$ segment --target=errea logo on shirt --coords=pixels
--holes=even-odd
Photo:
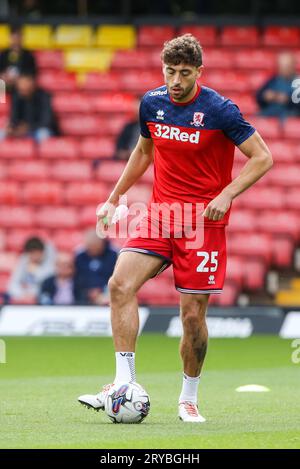
[[[197,131],[189,134],[188,132],[183,132],[180,128],[166,125],[156,124],[155,123],[155,127],[156,131],[154,132],[154,136],[166,139],[175,140],[183,142],[187,142],[191,143],[198,144],[200,139],[200,131]]]
[[[156,115],[156,119],[160,120],[164,120],[164,114],[165,114],[163,110],[159,109],[161,110],[158,110]]]

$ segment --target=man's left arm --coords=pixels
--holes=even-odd
[[[203,213],[203,216],[211,220],[216,221],[222,220],[222,219],[230,207],[232,200],[254,184],[259,179],[272,167],[273,163],[272,156],[266,144],[257,131],[255,131],[250,137],[241,144],[237,146],[249,159],[238,176],[229,184],[223,189],[221,193],[210,202]]]

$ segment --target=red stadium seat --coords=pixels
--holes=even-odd
[[[66,200],[69,205],[80,205],[95,204],[95,208],[101,201],[105,201],[109,195],[108,187],[98,182],[78,182],[69,184],[65,191],[65,196]]]
[[[284,190],[280,188],[264,187],[260,187],[255,185],[248,189],[245,193],[240,195],[240,200],[239,204],[244,207],[248,209],[264,210],[269,210],[271,211],[283,209],[285,206],[285,197]]]
[[[20,228],[12,227],[7,233],[7,242],[6,240],[7,249],[12,251],[19,252],[23,250],[25,242],[31,237],[39,237],[43,240],[49,240],[49,232],[43,229],[39,229],[31,227],[27,228]]]
[[[174,276],[172,264],[170,267],[166,269],[160,274],[159,275],[159,279],[163,279],[163,280],[167,279],[173,283],[174,285]]]
[[[246,162],[247,161],[243,161],[237,160],[239,161],[234,161],[232,173],[232,177],[234,178],[238,176],[238,175],[241,171]],[[234,203],[236,207],[237,200],[239,204],[240,197],[236,199]]]
[[[108,183],[116,183],[118,179],[123,171],[126,165],[126,162],[120,161],[116,161],[112,162],[102,162],[99,166],[97,170],[97,179],[98,179],[103,182]]]
[[[6,182],[0,182],[0,204],[9,205],[15,205],[19,203],[20,201],[20,189],[19,185],[15,182],[12,182],[8,181]]]
[[[116,137],[121,131],[125,125],[126,124],[131,120],[133,119],[129,118],[124,114],[122,115],[117,115],[113,117],[115,118],[108,119],[106,118],[101,121],[101,127],[98,132],[97,134],[99,137],[100,131],[103,136],[107,137],[108,136],[112,136]]]
[[[77,88],[76,78],[75,74],[71,73],[61,70],[46,70],[40,72],[38,79],[38,83],[41,87],[53,92],[62,91],[75,91]]]
[[[43,228],[51,229],[68,228],[78,228],[78,216],[76,208],[66,207],[45,207],[38,210],[35,216],[37,225]]]
[[[243,263],[244,281],[244,288],[250,290],[261,290],[264,286],[265,280],[265,276],[267,271],[266,266],[263,262],[253,259],[248,259]]]
[[[112,64],[112,68],[125,69],[144,69],[148,68],[151,63],[151,50],[136,49],[134,50],[120,50],[116,52],[113,58]]]
[[[263,44],[266,46],[274,46],[278,47],[282,46],[287,47],[300,46],[300,33],[299,28],[295,27],[279,26],[270,26],[265,29],[263,36]]]
[[[273,50],[259,49],[253,49],[247,50],[243,49],[236,52],[234,58],[234,63],[237,68],[246,69],[250,71],[259,69],[266,70],[270,73],[270,71],[275,69],[276,65],[276,54]]]
[[[35,158],[35,145],[31,139],[8,139],[0,142],[0,151],[1,157],[6,158],[16,158],[14,159],[21,158],[19,159],[26,158]],[[1,108],[1,103],[0,106]]]
[[[5,102],[1,102],[0,109],[0,114],[1,118],[6,119],[8,118],[10,111],[11,107],[10,102],[11,101],[9,97],[10,96],[5,96]]]
[[[273,235],[286,235],[292,237],[295,241],[299,240],[300,236],[300,231],[299,216],[295,213],[290,213],[285,211],[277,212],[275,217],[273,211],[260,211],[257,216],[257,224],[258,230],[265,233],[269,233]]]
[[[291,165],[276,164],[269,173],[269,180],[271,184],[284,187],[290,188],[291,186],[298,187],[300,186],[300,165],[295,165],[289,164]]]
[[[179,294],[175,289],[173,281],[167,278],[162,278],[158,277],[150,280],[146,282],[138,292],[138,299],[141,304],[166,305],[174,305],[179,303]]]
[[[243,269],[243,262],[241,258],[237,256],[228,256],[227,263],[227,270],[226,279],[231,281],[232,282],[233,282],[240,287],[242,287],[243,283],[244,270]]]
[[[79,150],[77,141],[73,138],[67,137],[52,137],[40,143],[39,148],[39,153],[40,157],[45,158],[50,158],[48,159],[57,158],[59,159],[64,158],[69,158],[71,159],[79,157]]]
[[[230,233],[245,232],[256,232],[256,214],[252,211],[243,209],[241,210],[236,209],[234,204],[232,211],[230,215],[230,221],[229,225],[227,229]],[[246,200],[246,209],[247,207],[247,198]]]
[[[55,246],[57,250],[61,251],[70,252],[74,252],[78,247],[82,245],[84,236],[83,230],[56,230],[53,235],[52,239]]]
[[[210,305],[223,306],[233,306],[236,302],[236,301],[239,291],[238,287],[233,283],[229,281],[225,281],[223,292],[220,294],[214,294],[210,295],[209,302]]]
[[[140,183],[149,184],[153,185],[154,174],[153,165],[151,165],[142,176],[139,181]]]
[[[280,137],[281,133],[281,128],[280,123],[278,119],[274,117],[253,117],[251,120],[251,124],[255,127],[262,136],[264,138],[277,139]]]
[[[25,184],[22,193],[23,200],[28,204],[37,205],[54,205],[58,204],[63,203],[63,188],[60,183],[54,182],[29,182]]]
[[[65,92],[55,93],[53,100],[53,106],[54,110],[58,113],[87,113],[92,111],[92,107],[93,101],[88,94],[80,92],[70,92],[72,93]]]
[[[76,136],[80,137],[87,136],[97,135],[101,130],[101,126],[102,122],[100,118],[96,115],[92,114],[74,114],[76,115],[66,116],[64,115],[60,117],[60,126],[62,131],[65,135]]]
[[[235,53],[232,51],[224,50],[220,48],[216,49],[208,49],[204,51],[203,62],[208,71],[214,68],[219,69],[217,70],[224,69],[231,69],[234,61]],[[204,70],[204,76],[203,74],[204,81],[206,78],[206,70]]]
[[[96,112],[102,112],[111,114],[112,113],[129,113],[133,112],[136,108],[136,101],[135,97],[131,94],[127,93],[103,93],[100,95],[94,96],[92,102],[93,110]]]
[[[61,161],[53,163],[51,170],[51,176],[57,180],[66,181],[89,181],[92,176],[92,171],[90,163],[87,161],[81,161],[75,160],[77,161]]]
[[[252,93],[256,93],[259,88],[264,85],[266,81],[270,78],[270,71],[264,70],[255,70],[257,71],[253,71],[253,73],[247,73],[247,76],[245,76],[245,79],[249,88],[249,89]]]
[[[242,72],[231,70],[226,70],[222,71],[216,70],[211,71],[207,70],[204,76],[204,84],[217,90],[221,93],[238,92],[243,92],[241,93],[249,92],[249,75]]]
[[[86,74],[84,79],[78,86],[86,91],[119,91],[120,77],[118,73],[114,72],[99,73],[95,72],[91,72]]]
[[[8,171],[7,163],[4,163],[0,161],[0,180],[2,180],[6,179]]]
[[[240,159],[236,159],[233,164],[232,173],[232,177],[236,177],[241,171],[243,167],[244,166],[245,166],[246,161],[242,160],[242,162]]]
[[[294,244],[293,240],[290,238],[279,237],[275,237],[272,241],[273,258],[273,262],[277,267],[282,268],[290,268],[293,262]]]
[[[184,34],[189,33],[195,36],[199,41],[202,46],[215,46],[217,43],[217,31],[215,27],[213,26],[200,26],[190,25],[192,26],[185,25],[180,28],[178,32],[179,36]]]
[[[249,258],[259,258],[263,260],[268,264],[270,264],[272,257],[272,253],[271,238],[269,235],[261,233],[258,234],[254,233],[246,233],[244,234],[231,234],[227,241],[228,247],[228,251],[229,255],[246,256]]]
[[[94,227],[95,227],[96,223],[96,210],[97,206],[93,204],[94,205],[88,206],[78,211],[79,225],[81,228]],[[99,202],[101,202],[100,199]]]
[[[138,33],[138,42],[139,46],[148,46],[152,47],[155,46],[162,47],[165,41],[172,39],[176,35],[174,27],[168,26],[150,26],[140,26]]]
[[[296,163],[297,161],[297,155],[295,146],[290,142],[289,141],[277,140],[271,140],[268,142],[268,146],[272,154],[272,155],[274,162],[279,163],[285,163],[287,164],[292,163]]]
[[[2,293],[6,292],[6,291],[8,287],[8,283],[10,278],[10,274],[8,273],[2,273],[0,276],[0,292]]]
[[[149,90],[163,85],[163,78],[161,72],[151,71],[128,71],[128,73],[121,75],[120,80],[120,87],[124,90],[133,92],[137,94],[142,94]]]
[[[0,251],[4,250],[5,248],[6,250],[7,244],[7,232],[5,232],[2,228],[0,231]]]
[[[36,60],[38,68],[39,69],[63,69],[64,65],[63,55],[62,51],[54,50],[39,50],[34,53]]]
[[[296,211],[296,212],[300,210],[300,187],[298,186],[294,186],[296,187],[288,188],[285,192],[285,202],[286,206],[288,209]]]
[[[80,153],[83,158],[91,159],[106,158],[112,158],[115,152],[115,142],[113,138],[97,137],[87,137],[82,140],[80,147]]]
[[[234,164],[243,165],[244,165],[247,160],[246,154],[245,156],[242,151],[237,147],[235,149],[235,153]],[[248,116],[247,117],[248,119]]]
[[[298,162],[300,162],[300,145],[295,141],[290,142],[293,144],[293,150],[295,154],[297,161]]]
[[[9,273],[14,269],[16,265],[18,260],[18,255],[14,252],[0,252],[0,272],[3,273]]]
[[[239,175],[247,160],[245,155],[243,155],[243,160],[239,160],[235,161],[233,166],[232,173],[232,177],[235,178]],[[266,187],[269,183],[270,185],[270,176],[271,170],[255,183],[255,188],[260,187]],[[248,192],[248,190],[245,194],[241,194],[240,196],[235,199],[234,204],[235,207],[244,205],[241,200],[246,200],[246,199]],[[247,205],[247,202],[244,204]],[[272,170],[273,172],[273,167]]]
[[[0,226],[10,228],[31,228],[34,224],[34,212],[32,208],[28,207],[23,207],[19,206],[13,207],[7,207],[3,206],[5,207],[0,207]]]
[[[251,94],[243,93],[245,94],[237,93],[229,93],[228,96],[234,103],[238,105],[240,109],[243,114],[253,115],[257,113],[258,111],[258,107],[254,96]]]
[[[300,142],[300,118],[288,118],[284,123],[284,137],[288,139],[296,139]]]
[[[1,129],[5,128],[8,122],[8,116],[5,114],[1,115],[0,113],[0,127]]]
[[[238,47],[251,45],[253,47],[258,46],[260,41],[259,40],[259,36],[258,29],[253,26],[240,26],[242,27],[234,26],[228,26],[223,28],[220,39],[222,46],[238,46]]]
[[[144,185],[139,183],[135,185],[126,193],[127,197],[128,205],[131,205],[132,203],[139,202],[146,204],[149,202],[151,195],[152,191],[151,187],[147,184]]]
[[[47,179],[49,176],[49,168],[46,162],[40,161],[31,160],[29,161],[19,162],[15,162],[11,163],[8,167],[8,174],[10,179],[14,179],[20,181],[36,180]]]
[[[144,50],[148,53],[149,61],[148,67],[149,69],[149,65],[152,69],[156,69],[155,71],[160,73],[163,80],[162,71],[161,52],[161,48],[149,48]]]

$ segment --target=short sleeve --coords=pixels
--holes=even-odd
[[[147,123],[146,108],[145,97],[141,100],[139,112],[140,130],[141,135],[145,138],[151,138],[151,135],[147,125]]]
[[[244,118],[241,113],[237,105],[234,104],[231,100],[227,99],[223,103],[220,115],[222,120],[221,127],[226,136],[232,140],[235,145],[240,145],[246,140],[254,133],[256,129],[248,122]]]

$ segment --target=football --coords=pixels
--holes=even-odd
[[[124,423],[128,424],[133,423],[139,423],[143,421],[148,414],[150,409],[150,401],[148,393],[137,383],[115,383],[107,394],[105,401],[105,412],[113,423]]]

